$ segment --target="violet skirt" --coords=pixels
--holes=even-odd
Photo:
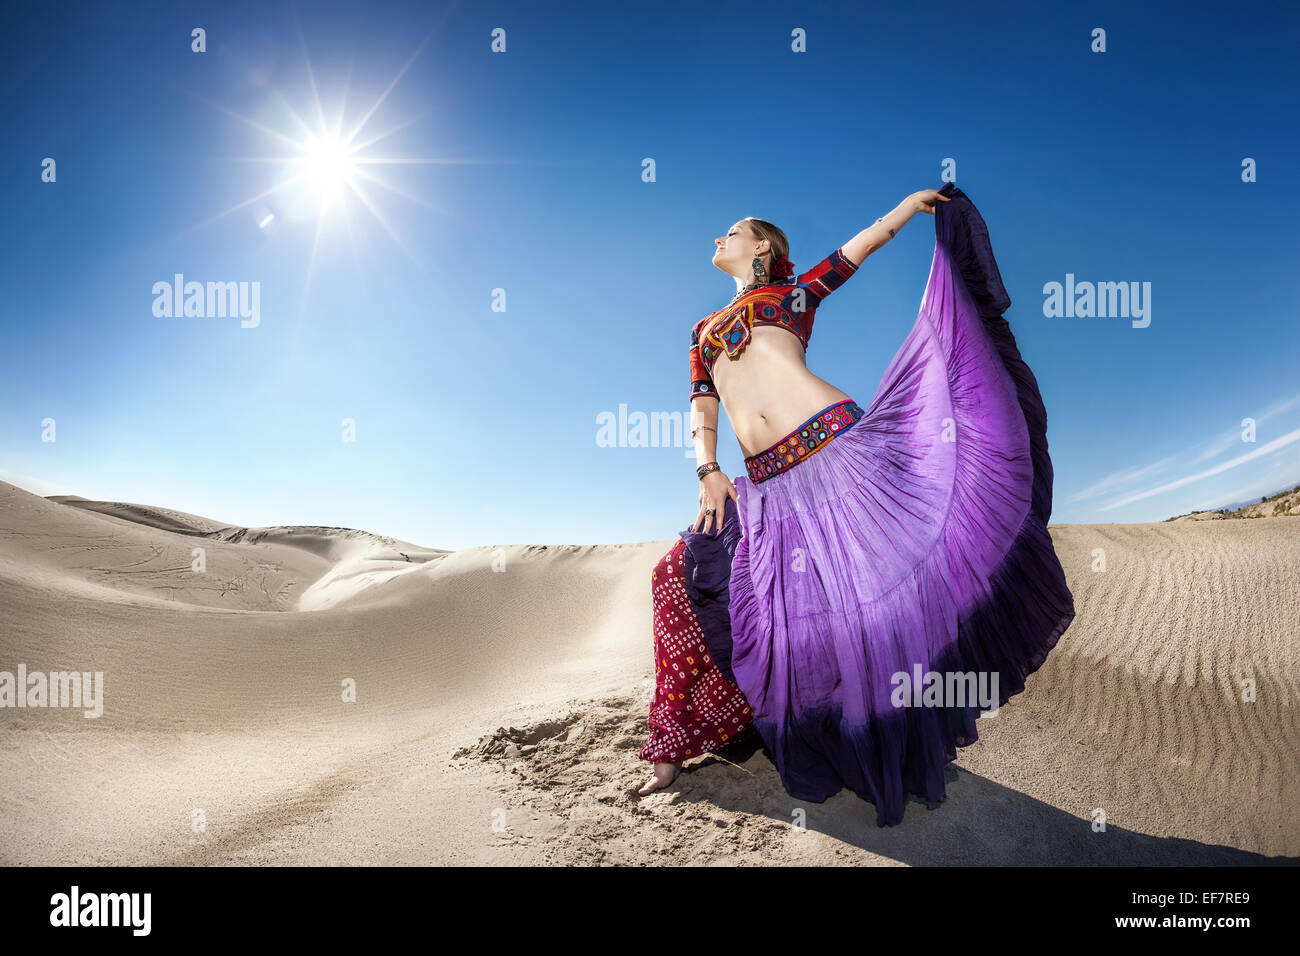
[[[728,500],[721,534],[684,531],[687,590],[718,666],[743,692],[754,713],[754,724],[791,797],[819,802],[847,787],[875,805],[878,826],[901,822],[906,792],[934,802],[945,793],[944,766],[975,739],[978,714],[1020,692],[1075,616],[1072,597],[1046,528],[1051,508],[1052,469],[1046,442],[1046,414],[1034,376],[1022,360],[1003,314],[1010,304],[993,257],[985,224],[965,193],[948,183],[936,212],[936,248],[919,315],[867,407],[846,401],[822,410],[776,445],[746,460],[747,476],[734,479],[740,506]],[[929,673],[970,677],[996,693],[979,702],[943,694],[923,704],[918,679]]]

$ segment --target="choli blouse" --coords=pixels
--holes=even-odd
[[[724,352],[732,359],[736,358],[750,342],[752,328],[757,325],[771,325],[784,328],[797,336],[806,350],[810,338],[816,309],[825,298],[856,272],[858,266],[845,257],[840,247],[807,271],[783,282],[766,284],[748,292],[723,309],[713,312],[696,322],[691,332],[690,357],[691,399],[705,395],[719,398],[711,374],[718,359]]]

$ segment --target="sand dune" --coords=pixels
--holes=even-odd
[[[1293,863],[1300,854],[1300,605],[1292,596],[1300,567],[1300,537],[1292,520],[1052,526],[1052,534],[1076,598],[1078,618],[1024,693],[980,727],[981,738],[953,766],[947,798],[934,810],[911,803],[902,827],[880,830],[871,808],[851,793],[802,807],[786,794],[763,750],[744,745],[694,762],[669,792],[635,797],[649,765],[637,761],[651,682],[648,571],[673,541],[601,546],[486,546],[449,553],[354,530],[316,527],[245,529],[159,507],[37,496],[0,482],[0,670],[103,672],[103,715],[89,720],[71,708],[0,708],[0,863],[732,863]],[[1089,825],[1095,808],[1106,811],[1105,833]],[[790,826],[798,809],[807,812],[806,832]],[[1254,681],[1256,700],[1241,702],[1245,680]],[[355,702],[342,699],[346,682],[355,682]]]
[[[7,516],[3,533],[11,546],[0,552],[0,561],[16,559],[55,572],[48,585],[97,586],[120,592],[108,599],[128,601],[147,599],[231,610],[319,610],[345,601],[362,591],[450,553],[352,529],[311,527],[241,528],[178,511],[136,504],[94,501],[75,496],[55,496],[44,500],[0,481],[0,510]],[[203,571],[195,571],[196,549],[202,550]]]

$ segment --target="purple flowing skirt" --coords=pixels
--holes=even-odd
[[[1051,508],[1052,469],[1046,442],[1046,413],[1033,374],[1022,360],[1003,314],[1009,306],[981,215],[962,191],[948,183],[936,211],[936,248],[919,315],[861,419],[772,477],[735,479],[739,508],[728,499],[721,535],[685,531],[687,589],[719,667],[742,690],[753,711],[755,724],[790,796],[819,803],[846,787],[875,804],[879,827],[901,823],[906,792],[936,802],[945,792],[944,766],[977,738],[976,719],[984,706],[954,698],[898,706],[899,675],[996,675],[998,707],[1020,691],[1074,618],[1073,600],[1046,528]]]

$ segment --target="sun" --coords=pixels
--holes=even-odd
[[[309,136],[304,143],[302,155],[297,162],[297,176],[305,185],[319,196],[323,204],[332,204],[342,199],[347,190],[356,188],[358,164],[354,156],[355,150],[334,132]]]
[[[289,219],[316,220],[304,289],[309,285],[327,220],[337,219],[344,224],[356,250],[351,219],[356,212],[369,215],[418,268],[425,269],[426,263],[408,247],[381,206],[376,190],[447,216],[448,212],[439,202],[410,193],[380,170],[448,163],[482,162],[475,160],[377,154],[373,148],[414,124],[418,118],[401,121],[382,132],[362,135],[434,34],[430,32],[370,106],[348,111],[349,70],[337,108],[328,119],[319,94],[316,78],[299,26],[299,35],[311,98],[306,110],[295,110],[281,92],[274,97],[282,107],[286,122],[278,129],[190,91],[190,96],[263,133],[280,148],[277,154],[266,156],[239,156],[234,160],[266,164],[275,172],[275,181],[264,189],[199,222],[190,228],[201,228],[241,210],[251,209],[261,231],[281,220],[280,210],[271,210],[267,204],[278,199]],[[362,114],[348,123],[348,112]]]

